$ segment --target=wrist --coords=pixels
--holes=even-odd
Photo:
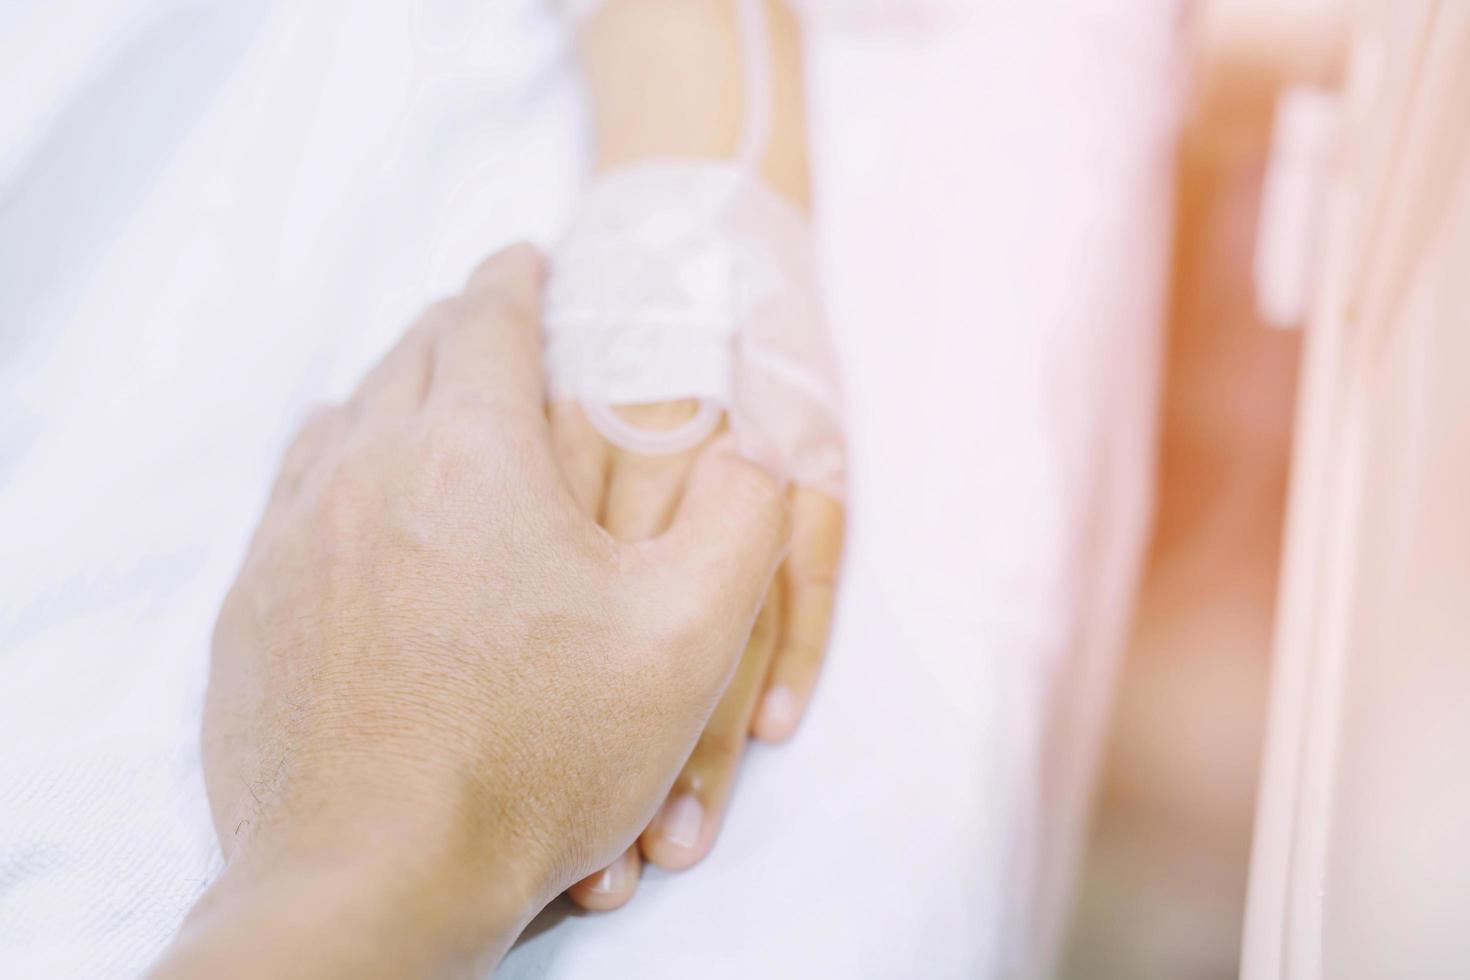
[[[157,976],[287,976],[350,975],[359,977],[476,975],[496,963],[554,890],[534,847],[512,848],[488,829],[463,818],[436,814],[432,808],[383,807],[353,795],[351,806],[296,806],[311,818],[275,819],[259,817],[236,843],[228,864],[194,909]]]
[[[606,3],[581,31],[579,47],[594,113],[594,172],[605,173],[650,160],[671,158],[730,159],[737,155],[742,139],[745,100],[751,96],[741,59],[734,3],[729,0],[701,0],[670,5],[627,0]],[[799,23],[787,3],[767,3],[770,56],[770,132],[758,170],[763,182],[804,212],[809,210],[811,196]]]

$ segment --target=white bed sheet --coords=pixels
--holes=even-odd
[[[482,254],[520,237],[549,243],[580,179],[584,122],[560,27],[535,0],[399,3],[157,0],[13,0],[0,16],[0,976],[133,976],[155,956],[219,865],[198,768],[197,727],[211,617],[240,557],[281,446],[312,402],[342,395],[423,305],[455,287]],[[1044,967],[1055,934],[1112,651],[1144,523],[1153,359],[1164,286],[1176,2],[1079,3],[970,4],[969,15],[894,16],[880,29],[825,28],[814,36],[811,71],[824,275],[851,403],[853,478],[850,550],[830,664],[802,732],[789,746],[753,750],[719,845],[698,869],[678,876],[649,871],[631,908],[590,917],[556,904],[536,922],[502,969],[510,977],[964,977],[1021,975]]]

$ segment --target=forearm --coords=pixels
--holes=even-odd
[[[596,170],[606,171],[652,157],[732,158],[741,143],[747,88],[742,63],[736,0],[608,0],[580,31],[579,52],[594,117]],[[782,0],[762,0],[765,4],[771,71],[770,135],[760,165],[763,178],[778,192],[805,209],[810,198],[800,31],[797,19]]]

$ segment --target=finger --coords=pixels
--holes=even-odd
[[[841,504],[818,491],[797,487],[793,494],[793,530],[791,550],[779,574],[784,600],[784,614],[780,635],[752,733],[763,740],[787,739],[794,732],[808,704],[826,652],[831,629],[844,535],[844,512]]]
[[[602,512],[610,459],[607,443],[591,424],[578,404],[571,402],[553,402],[548,405],[547,416],[551,428],[553,447],[561,469],[581,513],[590,520],[597,520]]]
[[[353,414],[383,417],[409,414],[418,410],[423,404],[433,372],[433,344],[436,334],[448,328],[458,318],[459,306],[457,300],[445,300],[428,308],[372,370],[367,374],[354,393],[348,407]]]
[[[687,581],[699,581],[709,594],[723,597],[743,618],[742,632],[747,629],[788,544],[789,508],[780,486],[767,472],[737,454],[732,436],[720,437],[701,452],[690,473],[686,488],[668,531],[639,546],[650,567],[676,580],[669,592],[688,591]]]
[[[751,720],[775,644],[780,617],[779,591],[773,587],[753,630],[735,674],[662,808],[641,836],[638,844],[647,860],[664,868],[677,870],[692,866],[709,852],[719,832],[746,745]]]
[[[639,881],[642,863],[636,842],[608,867],[578,882],[568,889],[567,894],[571,901],[585,909],[593,911],[609,911],[620,907],[633,898]]]
[[[645,458],[615,462],[611,467],[605,494],[600,523],[618,540],[634,542],[651,539],[667,529],[672,518],[687,476],[689,461],[674,457]]]
[[[452,323],[435,335],[433,372],[428,398],[431,403],[465,406],[501,421],[533,421],[539,430],[545,427],[540,319],[544,261],[532,246],[521,245],[504,250],[482,263],[455,302],[457,315]]]
[[[668,528],[692,466],[698,457],[698,450],[665,455],[643,455],[613,447],[610,471],[600,522],[617,539],[627,541],[640,541],[654,537]],[[687,422],[699,406],[694,400],[626,406],[617,410],[629,423],[641,429],[668,429]]]

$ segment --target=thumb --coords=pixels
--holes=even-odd
[[[791,525],[788,500],[781,484],[765,470],[736,452],[734,437],[725,435],[703,450],[690,474],[684,496],[667,532],[645,544],[645,554],[659,567],[687,582],[691,580],[701,583],[715,599],[711,604],[729,613],[754,615],[788,549]]]

